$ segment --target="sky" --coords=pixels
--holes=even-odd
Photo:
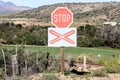
[[[6,2],[11,2],[17,5],[24,6],[33,7],[31,8],[36,8],[40,6],[53,4],[57,3],[61,3],[70,2],[68,3],[76,2],[74,3],[81,2],[104,2],[115,1],[120,2],[120,0],[0,0]]]

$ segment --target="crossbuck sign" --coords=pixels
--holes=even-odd
[[[48,40],[48,46],[59,46],[57,47],[62,46],[74,46],[75,48],[76,44],[76,35],[77,31],[76,33],[76,28],[63,28],[65,29],[61,28],[49,28],[48,31],[48,37],[49,35]]]

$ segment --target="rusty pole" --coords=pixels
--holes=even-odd
[[[64,47],[62,45],[61,50],[61,75],[64,75]]]

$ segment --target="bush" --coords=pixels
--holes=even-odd
[[[112,48],[118,48],[119,50],[120,46],[120,45],[116,43],[113,43]]]
[[[60,80],[57,76],[48,74],[47,75],[43,75],[41,79],[38,80]]]
[[[115,59],[112,59],[108,60],[105,64],[105,70],[109,73],[120,73],[120,65],[119,65],[117,60]]]
[[[2,68],[0,68],[0,80],[2,80],[4,77],[4,72]]]
[[[105,62],[106,60],[102,58],[101,57],[98,61],[98,64],[103,65],[105,65]]]
[[[90,38],[83,36],[85,37],[78,37],[77,39],[77,43],[78,47],[93,47],[92,43]]]
[[[96,70],[93,72],[93,76],[102,77],[106,77],[107,76],[107,72],[103,69],[99,69],[101,70]]]
[[[53,72],[57,72],[58,74],[61,70],[61,64],[59,58],[58,60],[54,60],[50,61],[49,66],[50,68],[47,70],[51,70]]]
[[[104,40],[99,38],[93,38],[92,41],[93,46],[95,47],[99,47],[104,46]]]

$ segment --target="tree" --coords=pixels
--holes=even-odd
[[[112,25],[106,25],[108,26],[103,26],[103,27],[98,30],[100,31],[97,31],[96,36],[96,37],[104,39],[105,43],[108,47],[112,47],[114,44],[115,42],[116,44],[116,41],[118,38],[120,34],[120,28],[111,26]],[[118,42],[117,41],[117,43],[118,43]]]

